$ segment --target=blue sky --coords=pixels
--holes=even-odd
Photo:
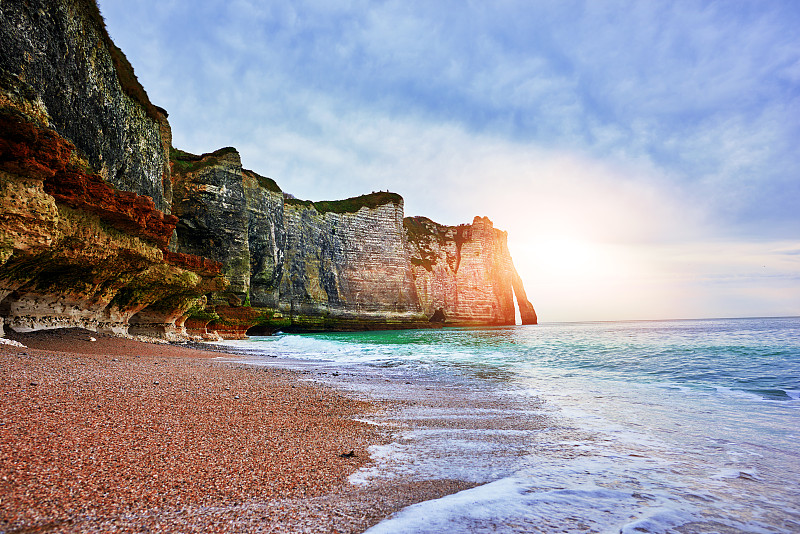
[[[126,53],[154,103],[168,109],[176,147],[201,154],[227,145],[239,148],[245,166],[275,179],[285,191],[312,200],[340,198],[388,188],[405,196],[407,216],[421,214],[448,225],[471,221],[474,215],[486,215],[509,234],[511,253],[543,321],[774,315],[800,315],[800,21],[800,3],[791,1],[657,2],[566,1],[308,2],[99,0],[111,36]]]

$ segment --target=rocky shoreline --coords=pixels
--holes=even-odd
[[[219,353],[160,343],[149,343],[74,329],[8,335],[25,346],[0,344],[0,532],[351,532],[361,532],[401,507],[461,489],[442,481],[395,485],[390,488],[359,488],[348,485],[346,477],[370,461],[367,446],[389,440],[387,432],[353,418],[381,407],[350,398],[328,388],[299,381],[295,372],[220,362]]]

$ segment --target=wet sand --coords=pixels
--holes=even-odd
[[[391,439],[387,431],[353,419],[382,407],[355,399],[329,388],[300,381],[296,372],[221,362],[218,353],[173,345],[141,342],[74,329],[20,334],[6,334],[27,346],[0,345],[0,532],[361,532],[394,511],[418,501],[434,498],[463,489],[462,483],[443,481],[395,483],[390,486],[361,488],[346,483],[349,475],[370,461],[367,446]]]

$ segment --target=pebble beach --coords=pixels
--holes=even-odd
[[[6,337],[25,346],[0,343],[0,532],[361,532],[394,511],[419,500],[440,496],[461,489],[443,482],[363,489],[348,485],[347,477],[370,461],[367,446],[388,441],[387,432],[354,418],[381,408],[328,388],[303,382],[295,372],[224,362],[219,353],[163,343],[148,343],[75,329],[20,334],[8,333]]]

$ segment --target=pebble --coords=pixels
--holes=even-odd
[[[257,532],[259,528],[276,533],[299,532],[362,532],[368,525],[360,523],[349,529],[332,528],[337,516],[313,511],[317,497],[336,494],[347,485],[347,477],[367,461],[367,446],[382,440],[371,425],[351,420],[370,406],[363,402],[345,398],[333,391],[297,383],[296,374],[275,370],[254,373],[250,367],[234,368],[196,350],[160,345],[157,352],[129,341],[103,337],[86,349],[95,353],[80,355],[33,349],[34,357],[22,359],[0,347],[0,366],[6,377],[0,384],[3,438],[0,442],[0,475],[11,481],[0,486],[0,531],[39,531],[43,525],[57,525],[60,532]],[[246,526],[238,521],[248,515],[241,502],[264,507],[283,502],[284,511],[254,515]],[[235,406],[218,393],[222,389],[237,389]],[[67,350],[84,350],[69,339],[55,338]],[[118,355],[128,356],[125,367],[107,366],[108,360],[119,361]],[[16,388],[16,384],[48,384],[47,388]],[[340,461],[341,451],[353,451],[352,461]],[[146,388],[147,384],[158,385],[165,378],[164,387]]]

